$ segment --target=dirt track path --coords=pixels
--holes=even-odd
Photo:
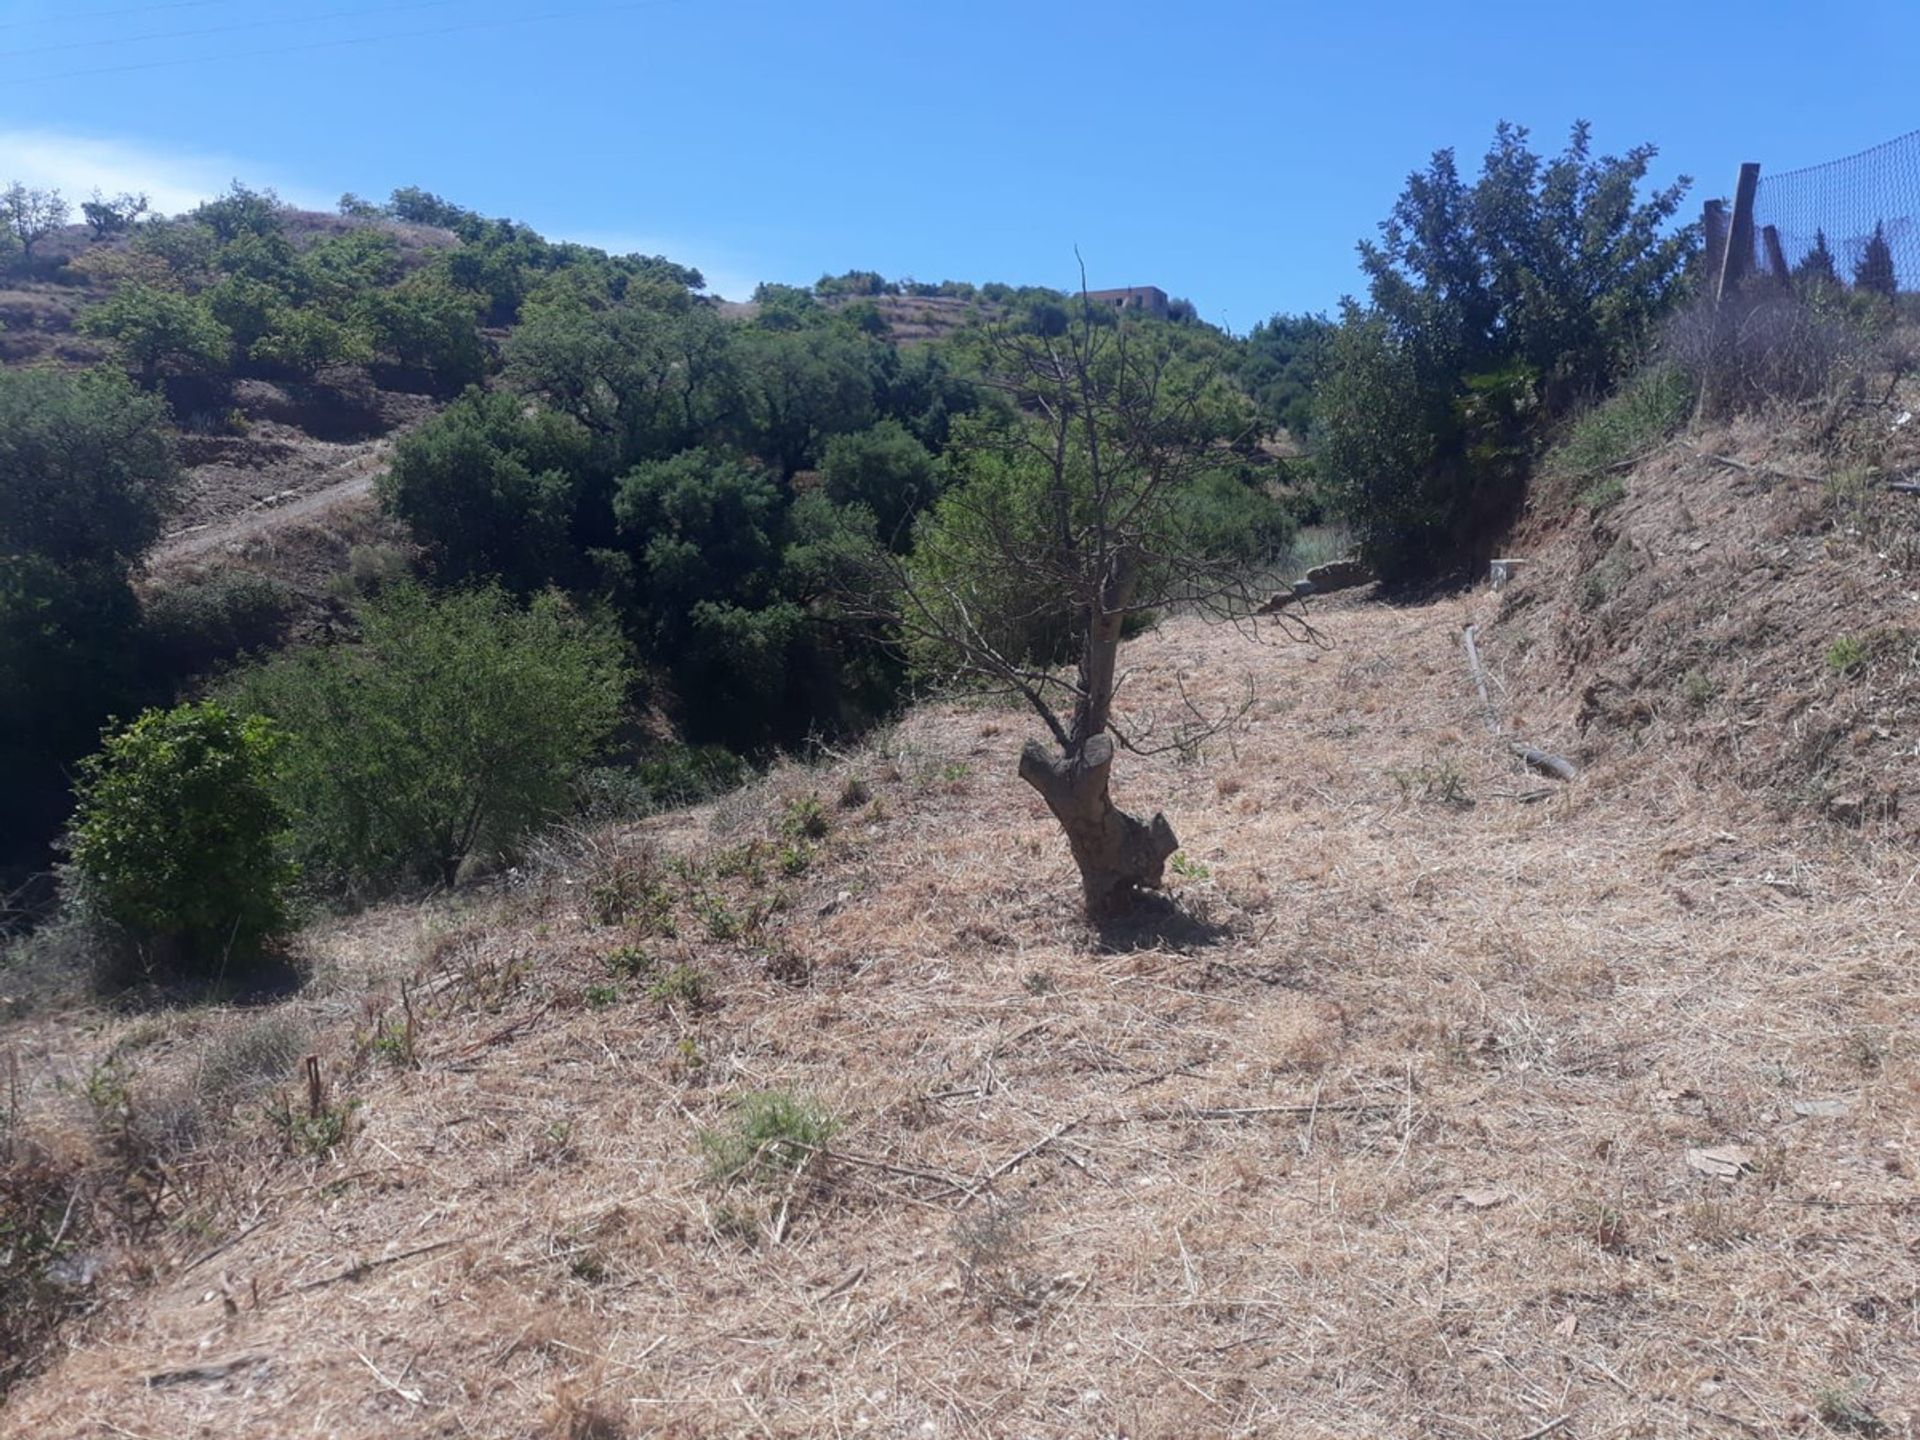
[[[363,451],[338,466],[333,473],[338,478],[305,493],[284,492],[259,502],[236,514],[166,535],[149,558],[149,565],[156,566],[198,558],[299,519],[308,518],[341,503],[371,494],[374,480],[390,455],[392,441],[384,439],[371,442]]]

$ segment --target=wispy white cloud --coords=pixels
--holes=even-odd
[[[713,245],[686,241],[664,236],[622,231],[569,231],[552,237],[594,247],[615,254],[660,255],[671,261],[699,269],[706,282],[707,293],[731,300],[748,300],[762,277],[752,262],[724,253]]]
[[[170,150],[135,141],[84,136],[45,130],[0,130],[0,184],[16,180],[36,187],[56,187],[76,203],[97,188],[106,193],[145,192],[158,213],[172,214],[187,210],[226,189],[236,177],[256,187],[274,187],[284,201],[307,208],[331,208],[335,198],[275,182],[269,167],[232,156]]]

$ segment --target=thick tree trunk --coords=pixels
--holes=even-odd
[[[1173,830],[1162,813],[1144,822],[1115,808],[1109,796],[1109,773],[1113,755],[1113,741],[1103,733],[1087,740],[1078,757],[1057,757],[1037,742],[1029,742],[1022,751],[1018,774],[1041,794],[1065,831],[1082,880],[1086,906],[1090,919],[1103,920],[1124,910],[1136,891],[1161,887],[1165,862],[1179,846]]]

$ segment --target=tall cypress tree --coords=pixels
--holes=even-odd
[[[1803,291],[1812,291],[1825,286],[1839,285],[1836,263],[1823,229],[1817,229],[1814,247],[1794,266],[1794,279]]]
[[[1886,238],[1883,221],[1876,223],[1875,231],[1867,243],[1855,272],[1854,283],[1856,289],[1885,296],[1890,300],[1898,294],[1898,284],[1891,250]]]

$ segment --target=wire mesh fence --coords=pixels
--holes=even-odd
[[[1753,195],[1750,226],[1740,223],[1737,199],[1731,220],[1722,201],[1708,204],[1708,243],[1712,249],[1731,243],[1740,248],[1732,258],[1736,273],[1766,275],[1779,279],[1829,278],[1854,287],[1891,296],[1901,291],[1920,291],[1920,129],[1848,157],[1779,174],[1760,173]]]

